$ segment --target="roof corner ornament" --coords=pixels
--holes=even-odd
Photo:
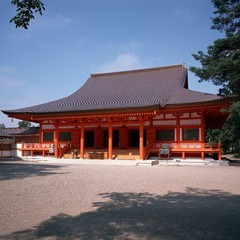
[[[160,98],[159,104],[161,109],[162,108],[165,106],[164,99],[165,98]]]

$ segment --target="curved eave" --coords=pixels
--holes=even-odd
[[[219,99],[207,101],[201,102],[182,103],[174,104],[169,104],[165,107],[169,109],[186,108],[191,108],[195,107],[200,108],[210,107],[223,105],[224,106],[229,107],[232,100],[231,98],[226,98],[222,99]]]
[[[165,106],[161,106],[160,104],[156,104],[144,106],[132,107],[113,108],[105,109],[100,109],[77,111],[47,112],[21,112],[1,111],[9,117],[37,123],[44,119],[55,119],[68,117],[69,119],[72,115],[73,118],[95,115],[109,115],[113,114],[134,113],[141,113],[152,111],[162,111],[166,112],[183,111],[190,110],[188,111],[197,110],[207,110],[211,109],[211,111],[219,111],[219,109],[228,108],[230,107],[230,102],[234,99],[230,98],[223,99],[218,99],[209,101],[201,102],[184,103],[174,104],[168,104]]]
[[[205,126],[207,130],[207,128],[216,129],[221,128],[224,123],[227,119],[230,113],[229,112],[230,104],[232,100],[231,98],[227,99],[221,99],[209,101],[198,103],[180,104],[176,104],[168,105],[165,109],[166,112],[172,112],[176,111],[180,112],[191,111],[197,111],[204,112],[205,120]],[[223,111],[221,110],[225,109],[228,111]]]
[[[74,111],[54,112],[42,112],[38,113],[30,112],[19,112],[21,113],[4,111],[2,112],[9,116],[8,117],[20,119],[33,122],[39,122],[40,119],[46,118],[50,119],[52,118],[71,117],[69,116],[77,117],[81,118],[81,116],[87,116],[99,114],[100,115],[116,114],[129,113],[133,113],[146,112],[159,110],[160,106],[159,104],[154,104],[156,105],[152,105],[140,107],[123,108],[105,109],[88,110],[80,111]]]

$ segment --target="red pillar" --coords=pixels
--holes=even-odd
[[[55,123],[54,139],[54,145],[55,149],[54,156],[56,158],[60,157],[59,156],[58,148],[59,144],[59,124],[57,123]]]
[[[139,155],[140,159],[142,159],[143,161],[144,157],[144,128],[143,121],[140,122],[139,133]]]
[[[39,125],[39,144],[43,142],[43,137],[42,126],[42,122],[40,122]],[[40,147],[41,147],[41,146],[40,145]]]
[[[181,133],[179,132],[181,131],[180,124],[180,114],[177,114],[176,117],[177,117],[176,122],[176,126],[177,124],[176,129],[176,144],[177,142],[176,147],[179,148],[180,148],[180,141],[181,143],[180,136]]]
[[[80,158],[83,159],[84,159],[84,131],[85,133],[84,128],[84,124],[81,124],[81,128],[80,139]]]
[[[113,127],[111,121],[109,124],[109,130],[108,145],[108,158],[111,159],[112,159],[112,149],[113,135]]]
[[[222,160],[222,156],[221,145],[220,140],[218,143],[218,151],[219,149],[218,156],[218,160]]]
[[[201,143],[202,141],[204,148],[205,146],[204,147],[205,140],[205,115],[203,111],[201,114]]]
[[[23,158],[24,154],[24,150],[21,151],[21,155]],[[21,147],[23,150],[24,146],[24,142],[22,142],[22,145]]]

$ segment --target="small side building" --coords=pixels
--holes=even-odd
[[[39,142],[39,127],[12,127],[10,128],[6,128],[0,129],[0,145],[1,157],[12,157],[21,156],[21,152],[19,150],[24,142],[35,144]]]
[[[7,133],[4,129],[0,129],[0,158],[6,157],[10,157],[13,156],[12,150],[14,142],[15,142],[14,138],[12,137],[8,134]]]

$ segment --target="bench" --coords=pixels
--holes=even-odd
[[[89,159],[104,159],[104,152],[89,152],[88,155],[89,155]]]

